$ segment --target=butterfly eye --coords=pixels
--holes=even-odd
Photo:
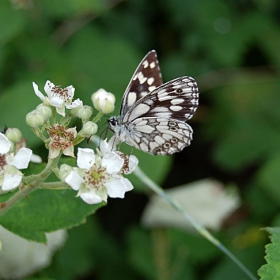
[[[113,117],[109,119],[108,122],[111,127],[115,127],[118,123],[117,119],[114,117]]]

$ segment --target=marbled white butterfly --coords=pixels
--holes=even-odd
[[[189,146],[192,139],[192,128],[185,122],[192,118],[198,106],[198,98],[199,94],[197,84],[193,78],[186,76],[175,79],[163,84],[156,53],[155,51],[150,51],[143,59],[138,66],[130,81],[122,99],[120,114],[118,117],[111,117],[108,121],[110,129],[114,132],[117,139],[150,154],[159,155],[169,155],[181,151],[184,147]]]

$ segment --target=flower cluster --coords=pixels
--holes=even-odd
[[[101,89],[92,95],[92,101],[95,108],[99,113],[90,120],[94,110],[89,106],[84,105],[80,99],[73,100],[74,96],[75,88],[71,85],[65,88],[59,86],[55,86],[52,82],[47,81],[44,87],[46,96],[40,91],[37,84],[33,82],[33,89],[42,102],[36,109],[26,115],[27,124],[31,126],[35,134],[44,141],[46,147],[49,151],[48,158],[49,161],[45,169],[38,175],[26,177],[18,170],[27,168],[30,161],[34,156],[29,148],[26,148],[20,131],[15,129],[9,129],[5,134],[0,132],[0,182],[1,192],[11,191],[25,183],[31,186],[37,186],[38,177],[42,183],[53,170],[57,176],[61,180],[60,184],[64,189],[67,185],[78,192],[77,196],[80,196],[86,203],[93,204],[99,203],[103,201],[107,202],[108,196],[114,198],[124,198],[126,192],[133,189],[131,182],[122,174],[130,174],[138,164],[138,159],[134,156],[128,156],[115,149],[117,140],[113,137],[108,143],[107,140],[102,141],[96,152],[88,148],[78,148],[77,157],[77,167],[72,167],[63,163],[59,168],[58,161],[61,155],[75,157],[75,146],[86,138],[91,136],[97,132],[98,128],[97,123],[103,114],[112,112],[114,108],[115,99],[114,95]],[[78,132],[76,127],[69,127],[69,122],[75,117],[81,118],[82,126]],[[36,162],[41,162],[36,158]]]
[[[49,159],[54,159],[63,154],[67,156],[75,157],[74,150],[74,146],[85,138],[95,134],[97,131],[96,116],[92,121],[90,118],[93,112],[92,108],[88,106],[84,106],[80,98],[73,101],[75,88],[71,86],[64,88],[56,86],[51,82],[47,81],[44,87],[46,97],[42,94],[37,85],[33,82],[33,87],[36,95],[43,101],[32,113],[28,115],[27,121],[33,128],[37,130],[38,135],[42,135],[43,130],[47,131],[48,137],[46,140],[46,146],[49,150]],[[77,157],[77,167],[71,167],[65,164],[60,165],[59,178],[65,182],[73,189],[78,191],[78,195],[87,203],[92,204],[99,203],[103,201],[107,202],[107,197],[114,197],[123,198],[126,192],[132,190],[133,186],[128,179],[123,177],[122,174],[130,174],[138,164],[138,159],[134,156],[127,156],[115,149],[116,139],[112,138],[109,142],[105,140],[101,142],[100,146],[96,154],[92,149],[86,148],[78,148]],[[112,112],[114,109],[115,98],[113,94],[101,89],[92,95],[92,101],[95,108],[101,115]],[[84,123],[81,129],[78,133],[75,127],[68,127],[65,125],[69,123],[67,116],[71,117],[75,116],[81,118]],[[48,109],[52,107],[55,108],[55,112],[67,120],[65,123],[55,123],[51,126],[49,120],[52,114]]]

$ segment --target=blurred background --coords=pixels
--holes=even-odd
[[[170,157],[156,157],[133,150],[140,161],[139,165],[151,178],[166,189],[207,178],[217,179],[225,186],[232,186],[237,189],[241,200],[240,206],[224,220],[219,229],[212,233],[220,240],[255,274],[264,261],[264,245],[269,242],[267,235],[261,228],[280,225],[279,207],[280,197],[280,78],[279,74],[280,54],[280,2],[276,0],[225,1],[221,0],[164,0],[160,1],[140,0],[39,0],[1,0],[0,5],[0,121],[1,130],[6,126],[20,128],[32,149],[46,159],[42,143],[33,134],[25,122],[25,115],[40,103],[32,88],[32,81],[36,82],[41,90],[48,79],[57,85],[65,87],[71,84],[76,88],[75,96],[90,105],[90,95],[101,87],[117,96],[116,116],[125,89],[136,67],[146,53],[154,48],[157,52],[164,82],[180,76],[189,75],[196,79],[201,93],[199,108],[190,123],[194,131],[194,138],[191,145],[182,152]],[[54,256],[52,265],[35,275],[39,278],[50,279],[226,279],[247,279],[245,275],[226,257],[216,248],[195,233],[172,227],[148,228],[141,224],[141,216],[149,200],[150,190],[142,183],[131,175],[136,190],[126,194],[125,200],[110,200],[107,206],[102,208],[83,225],[69,230],[66,245]]]

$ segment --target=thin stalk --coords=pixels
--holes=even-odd
[[[169,196],[168,196],[166,192],[162,189],[154,182],[153,182],[138,166],[134,172],[134,173],[138,178],[155,192],[168,202],[171,206],[183,215],[187,221],[189,221],[194,228],[198,231],[198,233],[208,240],[217,247],[235,263],[249,278],[249,279],[256,280],[258,279],[238,260],[222,243],[213,236],[211,234],[204,226],[199,223],[189,214],[185,212],[185,211],[180,204]]]

